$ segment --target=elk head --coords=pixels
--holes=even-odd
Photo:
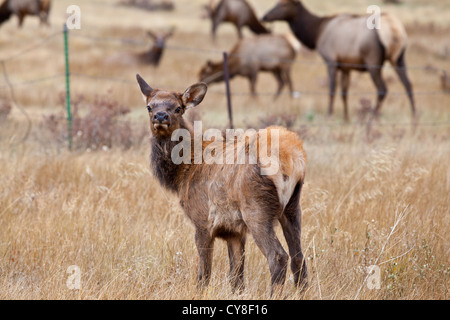
[[[223,64],[222,62],[216,63],[211,62],[213,61],[208,60],[204,67],[203,66],[199,73],[199,77],[200,81],[207,83],[207,84],[215,82],[219,82],[223,80],[224,76],[223,68]]]
[[[191,86],[181,93],[156,89],[151,88],[138,73],[136,77],[142,93],[145,97],[147,110],[148,110],[150,121],[150,129],[153,135],[157,138],[170,138],[172,134],[176,129],[185,128],[183,117],[184,112],[189,108],[194,107],[201,103],[207,91],[207,85],[203,83],[198,83]]]
[[[270,22],[278,20],[284,20],[288,21],[294,19],[296,16],[297,11],[296,9],[298,5],[300,5],[299,1],[293,0],[280,0],[270,11],[266,13],[262,19],[263,22]]]
[[[173,35],[175,28],[173,27],[166,32],[160,32],[156,33],[150,30],[147,31],[147,34],[154,40],[154,44],[157,48],[161,48],[161,49],[165,47],[165,41],[170,37]]]

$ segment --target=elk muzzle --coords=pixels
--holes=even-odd
[[[152,122],[154,129],[159,130],[157,129],[162,129],[167,130],[170,124],[169,121],[169,114],[166,112],[160,112],[162,111],[158,112],[153,116]]]

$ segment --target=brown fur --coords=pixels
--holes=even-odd
[[[224,22],[229,22],[235,25],[239,38],[242,39],[242,32],[241,30],[243,26],[247,26],[254,34],[260,34],[271,33],[260,22],[257,17],[252,8],[246,0],[221,0],[217,5],[213,5],[211,0],[210,5],[205,7],[212,22],[212,34],[214,39],[218,25]]]
[[[324,60],[327,64],[329,80],[329,100],[328,115],[332,114],[335,94],[337,73],[341,71],[341,94],[343,99],[345,120],[349,121],[347,101],[347,95],[350,82],[350,70],[368,71],[377,89],[377,102],[373,115],[378,115],[382,103],[387,93],[387,88],[381,74],[382,66],[385,60],[390,61],[403,84],[409,97],[413,118],[416,114],[411,84],[406,73],[405,55],[406,45],[406,33],[402,24],[394,16],[387,14],[381,14],[381,30],[367,28],[367,16],[362,16],[350,14],[339,14],[332,16],[320,17],[313,14],[298,0],[280,0],[277,5],[273,8],[263,17],[263,21],[269,21],[282,20],[287,21],[291,29],[299,40],[310,49],[317,49]]]
[[[104,59],[105,63],[108,65],[116,65],[120,64],[125,65],[147,65],[149,64],[158,67],[160,63],[164,53],[167,39],[173,35],[174,27],[169,30],[164,32],[159,32],[147,31],[147,35],[151,37],[153,42],[148,50],[144,51],[145,52],[133,53],[128,51],[120,52],[116,52],[109,56]]]
[[[139,59],[141,63],[147,64],[151,64],[157,67],[161,60],[164,51],[165,45],[166,40],[173,35],[174,30],[173,28],[166,32],[155,33],[151,31],[148,31],[148,35],[152,38],[154,42],[149,51],[144,53],[140,54]]]
[[[293,89],[290,73],[292,64],[294,62],[297,49],[291,43],[292,40],[283,35],[268,35],[264,34],[249,38],[245,38],[239,41],[232,49],[229,53],[228,65],[230,77],[232,78],[238,75],[243,76],[248,78],[250,83],[250,89],[253,95],[256,94],[255,89],[258,71],[267,71],[273,73],[278,83],[277,96],[281,93],[282,89],[287,82],[292,95]],[[206,65],[202,68],[199,74],[200,81],[204,81],[206,84],[217,82],[224,81],[223,62],[215,62],[207,61]]]
[[[442,90],[445,92],[450,93],[450,78],[445,70],[442,70],[440,76]]]
[[[407,41],[407,35],[404,27],[400,21],[394,16],[388,13],[381,13],[381,28],[377,30],[380,40],[384,47],[385,51],[386,59],[390,61],[393,66],[397,65],[397,62],[403,50],[405,49]]]
[[[191,133],[186,145],[195,146],[191,125],[182,118],[186,108],[194,107],[202,101],[207,89],[206,84],[200,83],[189,87],[184,93],[170,92],[151,88],[138,74],[137,79],[149,107],[151,137],[151,166],[156,177],[165,188],[178,194],[182,208],[195,227],[196,231],[195,239],[200,259],[198,281],[200,286],[206,285],[210,279],[214,238],[218,237],[227,241],[230,261],[230,279],[233,290],[243,290],[244,256],[246,234],[250,232],[258,246],[267,258],[272,279],[272,291],[276,285],[282,286],[285,280],[288,257],[276,236],[274,230],[275,220],[280,222],[288,245],[294,279],[297,285],[306,285],[306,267],[300,245],[300,194],[305,176],[306,162],[306,155],[302,147],[302,142],[296,134],[283,128],[271,127],[267,129],[267,135],[262,136],[261,132],[251,132],[240,148],[238,141],[203,141],[201,149],[202,155],[209,148],[214,146],[232,144],[231,150],[224,148],[224,161],[227,157],[227,152],[232,152],[235,161],[239,150],[245,150],[246,156],[251,157],[249,150],[254,147],[267,149],[269,157],[278,152],[279,171],[266,175],[261,173],[267,159],[258,155],[255,163],[248,161],[242,164],[208,163],[195,164],[195,153],[188,154],[192,163],[175,164],[170,156],[179,141],[172,141],[173,133],[178,129],[188,129]],[[279,146],[272,146],[272,140],[277,134],[279,138]]]
[[[0,24],[4,22],[9,19],[12,14],[17,15],[19,22],[18,21],[19,27],[22,27],[24,20],[25,16],[30,15],[38,16],[40,19],[40,23],[43,24],[50,25],[48,20],[51,7],[51,0],[5,0],[0,7]]]

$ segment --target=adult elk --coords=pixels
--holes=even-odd
[[[252,38],[245,38],[239,41],[230,52],[228,65],[230,78],[239,75],[249,78],[251,94],[255,96],[255,89],[258,71],[267,71],[273,73],[278,83],[277,97],[279,96],[283,87],[287,83],[292,95],[293,91],[292,81],[290,76],[291,66],[294,60],[300,44],[293,36],[286,35],[257,35]],[[207,84],[217,82],[224,81],[223,61],[214,63],[208,60],[206,64],[201,70],[198,77]]]
[[[5,0],[0,7],[0,24],[1,24],[8,20],[12,14],[16,14],[19,20],[18,25],[22,27],[25,16],[30,15],[38,16],[40,19],[40,23],[43,24],[49,25],[48,19],[51,5],[51,0]]]
[[[393,16],[386,13],[381,13],[381,29],[372,29],[367,26],[368,16],[363,16],[347,14],[339,14],[331,16],[319,17],[310,12],[299,0],[281,0],[261,19],[265,21],[286,20],[291,29],[299,40],[310,49],[317,49],[320,54],[327,64],[329,80],[329,103],[328,114],[332,115],[337,73],[341,71],[341,93],[344,105],[344,111],[345,121],[349,120],[347,104],[347,94],[350,82],[350,70],[368,71],[378,91],[377,102],[374,112],[374,116],[378,114],[382,103],[387,93],[387,89],[381,74],[383,64],[386,59],[391,63],[406,89],[410,102],[413,118],[416,114],[411,84],[407,76],[405,60],[405,53],[407,36],[404,28],[400,21]]]
[[[236,27],[240,40],[242,37],[242,27],[247,26],[254,34],[261,34],[270,33],[270,31],[265,28],[258,19],[252,8],[246,0],[220,0],[219,4],[214,5],[212,0],[206,8],[208,15],[211,19],[212,23],[212,35],[214,39],[218,25],[224,22],[230,22]]]
[[[202,132],[198,143],[198,133],[193,130],[192,125],[183,118],[185,111],[200,104],[206,94],[207,86],[203,83],[194,84],[181,93],[151,88],[138,74],[137,80],[144,96],[150,119],[151,143],[151,167],[154,174],[164,188],[177,194],[182,208],[195,227],[195,240],[199,256],[198,285],[202,287],[208,284],[211,274],[214,238],[222,238],[227,242],[230,265],[230,280],[233,292],[237,290],[242,291],[244,284],[244,254],[247,231],[251,234],[268,261],[271,276],[272,292],[277,288],[281,288],[285,280],[288,257],[274,231],[274,223],[278,220],[281,225],[287,242],[295,284],[301,286],[306,284],[307,269],[301,249],[300,238],[301,217],[300,196],[306,169],[306,155],[302,147],[302,142],[295,133],[279,127],[270,127],[264,132],[253,132],[240,139],[231,138],[223,141],[225,134],[220,132],[210,140],[204,138]],[[271,168],[276,170],[266,171],[270,154]],[[248,161],[236,161],[243,156]],[[218,161],[206,161],[212,157]],[[182,154],[183,161],[178,161]]]

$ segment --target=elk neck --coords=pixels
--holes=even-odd
[[[288,21],[291,29],[299,40],[307,47],[312,50],[315,49],[322,30],[325,25],[332,17],[323,17],[317,16],[311,13],[300,1],[297,6],[297,13],[294,18]]]
[[[153,135],[151,138],[151,153],[150,160],[152,171],[163,187],[176,193],[180,190],[181,184],[187,173],[192,165],[183,163],[179,164],[175,164],[172,159],[172,149],[181,142],[177,141],[172,141],[171,136],[161,137],[157,137]],[[192,138],[193,132],[191,127],[183,121],[179,129],[188,129]],[[191,145],[191,150],[193,150],[193,145]],[[190,143],[193,144],[193,139]]]

